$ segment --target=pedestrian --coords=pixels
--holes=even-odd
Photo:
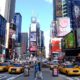
[[[39,79],[43,80],[43,78],[41,70],[41,63],[40,62],[36,62],[35,65],[35,80],[38,78],[41,78]]]
[[[34,70],[35,70],[34,73],[35,71],[34,75],[36,78],[36,74],[39,68],[38,67],[37,61],[35,61]]]

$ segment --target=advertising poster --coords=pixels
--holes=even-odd
[[[73,32],[70,32],[69,34],[65,36],[64,41],[64,47],[67,48],[75,48],[75,37]]]
[[[62,16],[62,0],[56,0],[56,17],[58,17]]]
[[[56,53],[61,52],[61,38],[53,38],[51,41],[51,53]]]
[[[35,32],[31,32],[30,35],[30,41],[36,41],[36,33]]]
[[[57,25],[56,23],[57,27],[56,25],[57,29],[57,36],[64,36],[70,32],[71,32],[70,22],[70,18],[68,17],[61,17],[63,18],[58,18],[57,21]]]
[[[80,1],[79,0],[75,0],[73,6],[74,4],[73,9],[73,14],[75,19],[75,23],[77,28],[80,28]]]
[[[10,32],[9,33],[10,37],[11,39],[14,34],[15,34],[15,30],[11,29],[9,30]]]
[[[30,42],[30,52],[34,52],[37,51],[37,47],[36,42]]]
[[[55,37],[56,35],[56,21],[53,21],[51,24],[51,37]]]
[[[36,23],[32,23],[31,26],[31,32],[36,32]]]
[[[77,47],[80,47],[80,28],[77,28]]]

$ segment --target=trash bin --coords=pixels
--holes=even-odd
[[[24,68],[24,76],[29,76],[29,68],[27,64]]]
[[[58,76],[59,71],[58,73],[58,67],[56,66],[54,66],[52,72],[52,76]]]

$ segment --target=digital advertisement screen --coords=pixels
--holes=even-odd
[[[64,36],[68,34],[70,32],[71,32],[70,22],[70,18],[68,17],[61,17],[63,18],[58,18],[57,21],[57,36]]]
[[[31,32],[30,35],[30,41],[36,41],[36,33],[35,32]]]
[[[77,47],[80,47],[80,28],[77,28]]]
[[[65,36],[64,41],[64,46],[65,50],[67,48],[75,48],[75,37],[73,32],[71,32]]]
[[[80,0],[75,0],[73,6],[73,15],[75,20],[75,24],[76,26],[74,27],[80,28]]]
[[[30,42],[30,51],[32,52],[37,51],[37,47],[36,42]]]

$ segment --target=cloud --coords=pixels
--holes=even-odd
[[[52,4],[53,2],[53,0],[44,0],[47,2]]]

